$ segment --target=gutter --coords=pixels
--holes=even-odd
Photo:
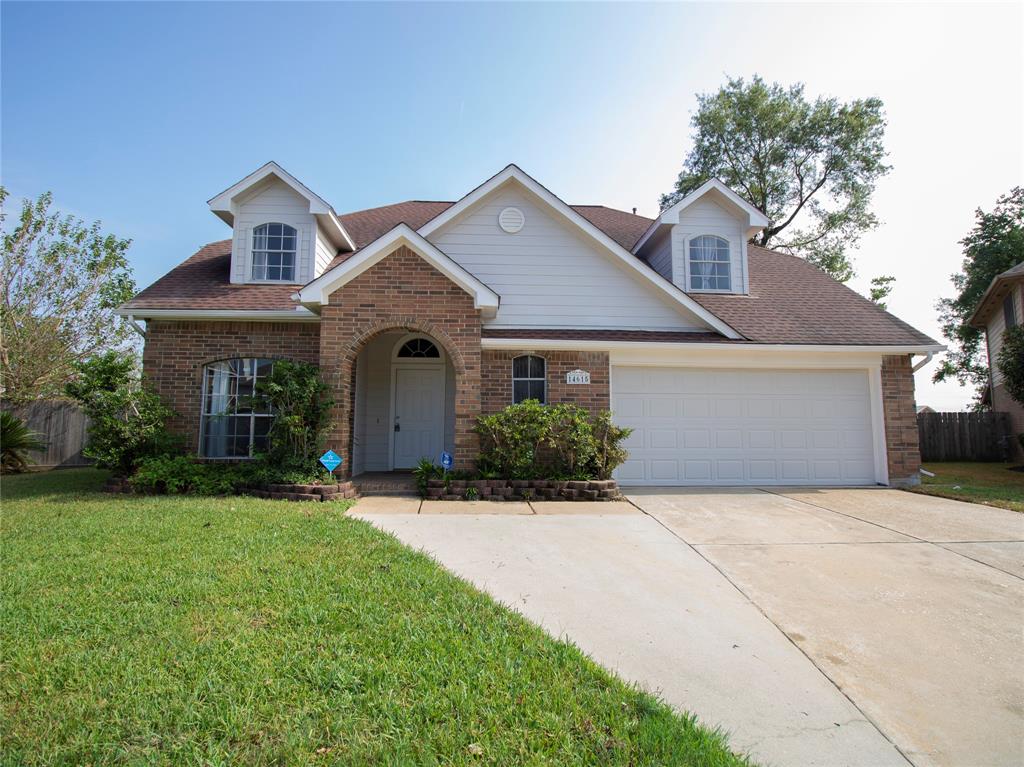
[[[925,355],[924,359],[915,364],[912,368],[912,372],[915,373],[930,363],[934,356],[935,352],[933,351],[928,351]]]
[[[128,315],[123,315],[131,326],[144,340],[147,339],[147,334],[145,329],[141,326],[138,323],[135,319],[134,315],[129,313]]]

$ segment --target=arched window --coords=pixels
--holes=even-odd
[[[274,360],[258,358],[234,358],[211,363],[204,368],[202,389],[200,454],[206,457],[217,458],[245,458],[267,449],[269,431],[274,416],[270,408],[258,395],[255,388],[258,381],[270,374]]]
[[[297,232],[293,227],[280,223],[269,223],[256,227],[253,231],[252,262],[252,279],[257,280],[295,282]]]
[[[440,359],[440,353],[435,344],[428,339],[424,338],[412,338],[403,344],[396,354],[396,358],[433,359]]]
[[[690,288],[694,290],[716,290],[727,291],[731,289],[729,242],[723,238],[712,235],[701,235],[689,241]]]
[[[546,362],[544,358],[533,355],[524,355],[512,359],[513,404],[528,399],[535,399],[542,403],[546,403]]]

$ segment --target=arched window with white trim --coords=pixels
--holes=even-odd
[[[283,223],[269,223],[256,227],[253,231],[252,258],[252,280],[295,282],[297,243],[297,232],[295,228]]]
[[[689,245],[690,290],[731,291],[730,252],[728,240],[714,235],[701,235],[690,240]]]
[[[513,404],[529,399],[533,399],[542,403],[546,403],[546,360],[540,356],[532,355],[522,355],[512,359],[512,374]]]

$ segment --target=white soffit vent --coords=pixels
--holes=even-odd
[[[525,223],[525,217],[520,209],[513,207],[506,207],[499,213],[498,218],[499,225],[502,230],[508,233],[517,233],[522,229]]]

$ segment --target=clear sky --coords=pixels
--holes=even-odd
[[[730,75],[806,83],[808,95],[879,96],[886,105],[891,174],[879,184],[874,207],[884,223],[854,253],[859,276],[851,285],[864,292],[870,277],[887,272],[898,277],[889,309],[918,328],[938,338],[934,301],[952,291],[948,278],[961,262],[958,241],[972,226],[974,212],[1024,180],[1024,28],[1022,5],[580,4],[78,3],[1,3],[2,33],[2,180],[16,199],[52,189],[59,207],[134,240],[130,256],[141,288],[206,243],[229,236],[227,227],[209,212],[204,201],[272,158],[343,212],[409,199],[456,199],[512,161],[571,203],[607,205],[654,215],[659,194],[670,189],[690,143],[688,122],[698,92],[714,91]],[[965,406],[971,392],[930,383],[931,367],[918,374],[918,402],[942,410]]]

